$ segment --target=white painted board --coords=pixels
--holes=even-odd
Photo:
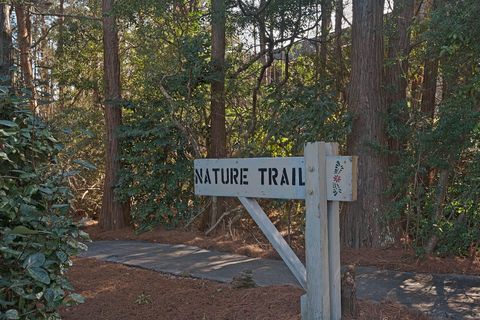
[[[357,156],[326,156],[326,164],[327,168],[326,172],[327,188],[327,201],[355,201],[357,198]]]
[[[281,157],[276,158],[239,158],[217,159],[198,159],[194,161],[195,195],[214,196],[262,198],[287,199],[305,199],[305,188],[306,174],[305,161],[303,157]],[[335,157],[327,157],[327,200],[332,201],[356,201],[356,157]]]

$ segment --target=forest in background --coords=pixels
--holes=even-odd
[[[230,200],[193,197],[193,159],[207,157],[301,156],[306,141],[338,141],[344,153],[359,156],[359,200],[341,208],[341,244],[350,247],[380,247],[401,243],[415,247],[419,254],[428,253],[467,255],[478,250],[480,226],[479,104],[480,6],[477,1],[409,0],[393,1],[287,0],[229,1],[225,0],[113,1],[41,0],[2,2],[0,60],[2,107],[1,136],[1,210],[19,215],[19,207],[12,203],[12,190],[28,178],[17,159],[29,142],[37,153],[37,125],[53,133],[51,150],[44,150],[44,160],[29,159],[31,150],[21,157],[36,171],[40,160],[57,168],[38,173],[39,188],[27,192],[32,201],[48,196],[44,211],[48,208],[99,219],[101,227],[112,230],[132,224],[141,232],[159,225],[174,227],[188,223],[195,217],[198,228],[209,230],[213,225],[234,226],[248,217]],[[276,212],[278,223],[301,234],[304,223],[302,205],[291,201],[268,201],[269,212]],[[47,191],[44,179],[60,173],[69,190],[58,205],[50,199],[61,187],[52,182]],[[9,227],[15,219],[3,217],[2,223]],[[15,139],[15,131],[27,142]]]
[[[342,153],[359,156],[359,200],[341,207],[341,245],[354,248],[400,245],[413,247],[419,255],[428,254],[469,256],[477,254],[480,239],[480,19],[480,3],[476,0],[352,0],[210,0],[133,0],[0,1],[0,253],[0,316],[7,319],[48,317],[61,305],[82,302],[63,275],[71,263],[70,258],[86,247],[78,240],[88,237],[77,222],[81,216],[98,219],[101,228],[111,230],[133,225],[139,233],[163,225],[169,228],[189,225],[207,232],[253,227],[248,217],[232,199],[200,198],[193,196],[193,159],[209,157],[301,156],[306,141],[338,141]],[[304,222],[303,203],[291,201],[264,201],[264,205],[277,227],[302,240]]]
[[[46,122],[62,145],[58,158],[64,171],[83,169],[67,178],[75,198],[70,202],[73,212],[97,218],[106,229],[122,227],[131,222],[140,230],[147,230],[159,224],[174,226],[187,222],[205,207],[200,227],[207,230],[222,215],[231,223],[243,218],[232,201],[219,202],[212,211],[209,199],[196,200],[192,194],[192,159],[202,157],[286,156],[302,154],[305,141],[339,141],[344,151],[360,156],[360,196],[358,201],[342,209],[342,244],[353,247],[385,246],[402,240],[423,250],[465,254],[478,245],[479,230],[478,189],[478,51],[475,15],[480,9],[476,1],[356,1],[352,4],[341,0],[297,1],[193,1],[92,1],[22,2],[2,5],[2,80],[11,94],[26,95],[33,113]],[[301,206],[286,202],[273,202],[270,206],[298,228],[303,224]]]

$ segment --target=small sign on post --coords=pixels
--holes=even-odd
[[[302,298],[302,319],[341,320],[339,221],[339,208],[338,201],[355,201],[357,196],[357,156],[338,156],[338,144],[334,143],[315,142],[306,144],[304,157],[217,159],[198,159],[194,161],[194,182],[196,195],[231,197],[237,197],[287,265],[300,284],[307,292]],[[305,233],[306,259],[306,269],[254,198],[299,199],[304,199],[306,203],[306,229]]]

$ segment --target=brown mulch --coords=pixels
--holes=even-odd
[[[136,235],[133,229],[129,228],[113,231],[102,231],[95,222],[85,229],[94,240],[107,240],[120,239],[139,240],[170,244],[183,244],[195,246],[207,249],[213,249],[255,257],[268,258],[279,258],[266,239],[260,233],[254,236],[250,233],[240,237],[243,240],[232,240],[228,235],[206,236],[202,233],[193,231],[186,231],[181,229],[169,230],[162,228]],[[396,248],[386,249],[342,249],[341,256],[342,264],[353,264],[363,266],[373,266],[383,269],[430,273],[448,273],[480,275],[480,256],[474,256],[469,258],[453,257],[443,257],[429,256],[421,258],[417,257],[412,249]],[[295,250],[300,258],[304,261],[304,252],[298,244]]]
[[[304,290],[289,286],[279,286],[243,289],[233,289],[230,285],[190,278],[181,278],[141,269],[90,259],[80,258],[74,260],[74,265],[67,275],[79,293],[87,299],[82,305],[61,309],[61,316],[67,320],[111,320],[141,320],[145,319],[194,320],[234,319],[238,320],[271,319],[279,320],[300,319],[300,309],[299,300]],[[420,320],[428,320],[429,318],[416,312],[412,312],[402,306],[389,302],[378,304],[363,301],[359,303],[360,315],[359,320],[391,319]]]

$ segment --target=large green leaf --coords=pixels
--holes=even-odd
[[[59,260],[63,263],[65,263],[68,259],[68,258],[67,254],[62,251],[56,251],[56,255]]]
[[[83,296],[79,294],[74,293],[69,295],[70,298],[77,303],[81,303],[80,304],[85,302],[85,300]]]
[[[0,159],[11,162],[11,161],[8,157],[8,155],[4,152],[0,152]]]
[[[92,170],[96,170],[97,168],[96,166],[88,161],[80,159],[75,159],[77,160],[73,160],[73,162],[78,164],[82,166],[87,169]]]
[[[19,256],[22,252],[8,248],[9,247],[0,246],[0,252],[10,254],[15,256]]]
[[[43,266],[43,263],[44,265],[46,259],[44,254],[39,252],[31,255],[24,261],[23,266],[25,268],[34,268]]]
[[[15,320],[20,319],[19,315],[17,310],[13,309],[10,309],[5,312],[5,316],[7,320]]]
[[[18,126],[15,122],[8,120],[0,120],[0,125],[2,125],[8,127],[18,127]]]
[[[44,295],[43,295],[45,299],[49,305],[53,305],[57,297],[57,295],[56,291],[52,288],[47,288],[44,293]]]
[[[35,230],[30,229],[24,226],[17,226],[9,232],[12,234],[23,235],[29,235],[38,234],[39,232]]]
[[[53,192],[54,192],[52,188],[47,187],[43,186],[39,187],[39,189],[41,192],[46,194],[49,195],[53,194]]]
[[[8,132],[2,129],[0,129],[0,136],[9,137],[9,136],[13,136],[17,134],[16,132]]]
[[[27,270],[31,277],[35,279],[36,280],[48,285],[49,283],[50,285],[50,278],[47,272],[47,271],[42,268],[38,267],[34,267],[30,268],[27,268]]]

